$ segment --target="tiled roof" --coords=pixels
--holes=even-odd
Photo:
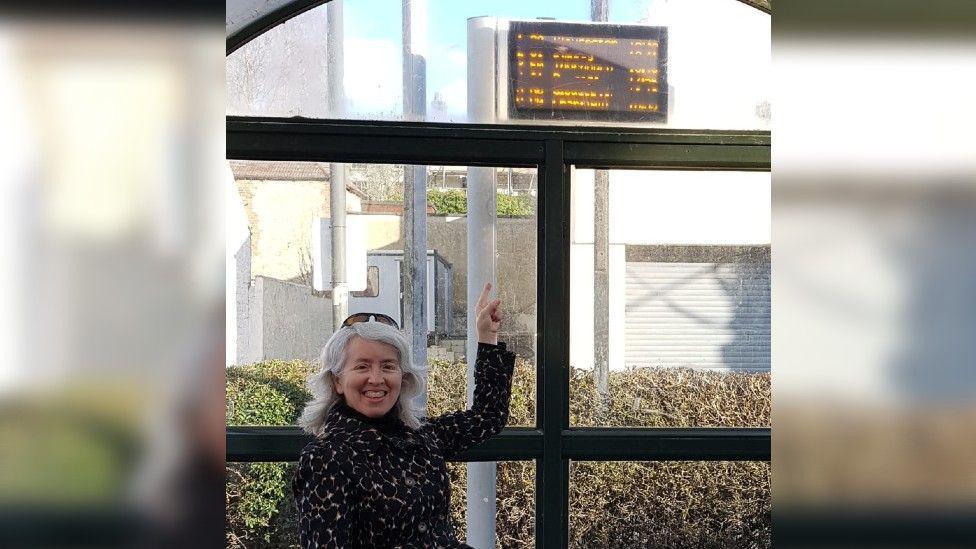
[[[266,180],[289,181],[329,181],[329,163],[309,162],[282,162],[229,160],[235,179],[240,180]]]
[[[328,163],[291,161],[283,162],[271,161],[229,160],[235,180],[272,181],[330,181],[330,168]],[[355,184],[347,180],[346,185],[347,190],[363,198],[367,197],[365,193]]]

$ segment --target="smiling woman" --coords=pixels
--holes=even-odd
[[[491,283],[486,285],[475,307],[478,339],[474,399],[471,409],[421,421],[411,404],[422,388],[422,371],[411,364],[406,337],[394,326],[376,321],[378,315],[356,315],[375,319],[364,322],[347,322],[331,337],[322,354],[322,370],[309,378],[313,398],[299,423],[316,438],[302,450],[292,487],[299,514],[301,547],[469,547],[457,541],[450,515],[450,485],[446,461],[500,432],[507,422],[515,355],[496,340],[501,322],[500,299],[490,300]]]
[[[379,322],[371,321],[344,326],[331,337],[320,356],[321,370],[309,378],[309,387],[314,398],[305,409],[298,423],[309,433],[316,436],[322,434],[328,413],[336,404],[344,404],[364,416],[374,418],[381,417],[390,412],[404,424],[413,428],[418,428],[420,411],[411,407],[414,398],[424,391],[423,370],[415,367],[408,359],[401,362],[401,357],[410,357],[408,343],[403,333],[391,326]],[[375,392],[387,392],[382,398],[377,398]]]

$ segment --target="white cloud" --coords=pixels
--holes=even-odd
[[[445,85],[432,91],[435,93],[439,93],[446,106],[445,110],[450,119],[455,122],[460,122],[466,120],[467,114],[466,96],[467,92],[466,87],[466,75],[462,72],[462,76],[450,81]]]
[[[399,44],[389,40],[374,40],[354,38],[347,38],[345,42],[344,61],[344,83],[349,116],[379,115],[383,118],[399,118],[402,111],[402,52]]]

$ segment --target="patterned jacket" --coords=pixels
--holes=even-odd
[[[299,512],[300,544],[302,548],[468,548],[457,540],[450,516],[450,486],[445,462],[500,432],[507,422],[515,355],[500,345],[479,344],[475,372],[474,404],[470,410],[451,413],[426,420],[417,431],[406,426],[392,412],[381,418],[368,418],[343,403],[336,405],[327,416],[324,433],[302,450],[292,488]]]

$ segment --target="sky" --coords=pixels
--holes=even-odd
[[[483,15],[512,19],[546,17],[576,20],[589,20],[589,1],[570,2],[551,0],[529,2],[525,0],[501,0],[489,2],[467,2],[435,0],[427,2],[428,23],[427,64],[428,102],[432,100],[435,92],[439,90],[448,102],[448,111],[465,111],[460,99],[465,93],[465,82],[461,77],[465,75],[467,18]],[[369,49],[397,54],[396,63],[402,62],[399,56],[402,14],[402,0],[344,0],[346,40],[360,41],[369,45]],[[392,47],[384,44],[393,41]],[[436,26],[429,23],[436,21]]]

